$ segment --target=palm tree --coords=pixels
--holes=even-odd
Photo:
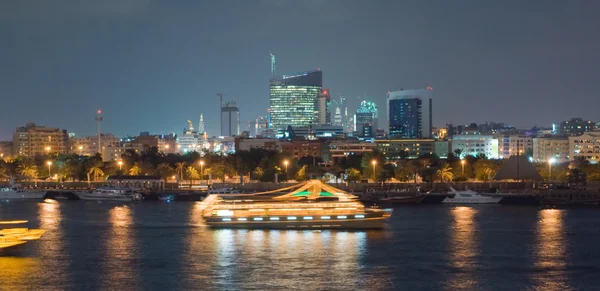
[[[453,179],[453,175],[452,168],[445,162],[443,162],[440,166],[438,170],[437,169],[437,174],[440,179],[440,182],[442,183],[445,181],[443,180],[450,181]]]
[[[136,162],[130,169],[129,171],[129,175],[135,176],[140,175],[141,171],[142,173],[142,169],[139,164],[139,163]]]
[[[19,168],[19,173],[24,176],[30,179],[36,178],[38,174],[37,168],[35,165],[29,164],[22,164]]]
[[[190,180],[190,189],[192,186],[194,178],[195,179],[199,179],[200,177],[200,176],[197,169],[196,168],[192,166],[188,166],[186,169],[186,173],[188,177]]]
[[[183,179],[183,171],[185,166],[185,162],[178,162],[177,164],[176,162],[176,167],[177,171],[179,174],[179,181],[180,183]]]
[[[174,170],[168,163],[160,163],[158,166],[156,171],[161,178],[162,178],[166,181],[170,175],[171,176],[173,174]]]
[[[95,181],[99,178],[97,177],[103,176],[105,175],[99,164],[97,164],[93,166],[88,170],[88,174],[92,175],[94,177],[94,181]]]

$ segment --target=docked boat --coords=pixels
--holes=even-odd
[[[0,230],[0,250],[3,249],[13,247],[24,244],[28,241],[36,240],[40,239],[45,232],[45,230],[39,229],[17,228],[5,228]],[[28,223],[24,220],[22,221],[0,221],[0,226],[4,225],[21,224]]]
[[[240,194],[242,193],[238,190],[230,188],[218,188],[216,189],[212,189],[208,191],[208,195],[215,194]]]
[[[425,198],[427,194],[412,194],[414,195],[388,197],[379,199],[378,203],[383,204],[418,204],[422,202]]]
[[[142,199],[142,195],[136,192],[129,188],[115,187],[100,187],[90,192],[86,192],[78,193],[79,198],[83,200],[109,201],[134,201]]]
[[[27,199],[43,199],[45,193],[44,191],[28,190],[23,189],[20,185],[12,183],[9,187],[0,187],[0,200],[6,200]]]
[[[535,195],[536,200],[538,200],[541,205],[546,206],[556,206],[560,205],[567,206],[567,205],[572,206],[596,206],[600,205],[600,194],[596,193],[582,192],[550,192],[548,193],[542,193]]]
[[[359,201],[357,196],[348,193],[325,184],[318,180],[311,180],[296,185],[272,191],[252,194],[211,194],[199,204],[207,225],[218,228],[260,228],[283,229],[376,229],[383,228],[386,222],[391,216],[391,211],[377,208],[367,208]],[[286,194],[280,194],[285,191],[292,191]]]
[[[450,204],[491,204],[498,203],[503,197],[498,197],[483,195],[471,190],[458,191],[451,187],[449,193],[454,194],[454,196],[445,198],[441,203]]]

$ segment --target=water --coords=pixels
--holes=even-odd
[[[146,202],[126,204],[84,201],[67,201],[55,203],[26,202],[0,203],[0,220],[30,219],[29,227],[40,227],[49,231],[41,239],[0,256],[0,290],[328,290],[596,290],[600,282],[600,227],[600,209],[541,210],[537,208],[494,205],[459,207],[440,205],[407,206],[395,209],[387,230],[359,232],[331,231],[212,230],[203,225],[200,212],[192,202]]]

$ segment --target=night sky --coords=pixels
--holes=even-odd
[[[122,136],[147,131],[155,133],[181,132],[189,118],[197,124],[200,113],[204,113],[208,135],[218,135],[218,91],[229,93],[225,100],[236,101],[241,113],[242,129],[246,129],[248,120],[266,113],[270,72],[270,51],[277,55],[277,73],[288,73],[319,68],[324,72],[324,83],[334,97],[340,94],[350,99],[352,110],[365,95],[379,103],[381,119],[385,120],[385,94],[390,90],[434,87],[434,124],[495,121],[509,123],[518,127],[549,126],[553,122],[574,117],[599,120],[600,97],[596,89],[600,84],[600,1],[480,1],[321,0],[309,1],[196,1],[122,0],[85,1],[75,0],[38,1],[28,0],[0,0],[0,140],[10,139],[15,128],[29,122],[64,128],[79,135],[93,135],[95,131],[94,115],[97,109],[104,110],[103,130]]]

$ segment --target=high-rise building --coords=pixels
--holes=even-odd
[[[33,123],[29,123],[26,126],[17,128],[13,135],[13,155],[32,156],[54,153],[67,153],[68,149],[67,145],[68,141],[68,136],[67,131],[63,129],[38,126]]]
[[[290,75],[284,75],[280,78],[270,79],[270,105],[269,109],[270,115],[270,128],[276,129],[284,129],[290,126],[295,127],[308,126],[314,124],[315,103],[322,88],[322,70],[303,72]]]
[[[427,89],[415,90],[404,90],[389,92],[387,97],[388,131],[390,137],[401,138],[432,138],[432,88],[427,86]]]
[[[378,110],[376,105],[374,102],[370,102],[366,101],[362,101],[354,116],[354,131],[358,132],[358,136],[365,137],[374,137],[377,129],[378,123]]]
[[[255,132],[257,136],[263,135],[263,132],[267,130],[269,127],[269,120],[267,116],[258,116],[256,120],[256,126],[255,124],[256,129]]]
[[[552,161],[558,163],[562,163],[570,161],[570,148],[569,139],[566,137],[540,137],[533,139],[533,161],[540,163],[546,163]]]
[[[236,136],[240,134],[240,130],[239,126],[240,126],[239,110],[234,102],[228,102],[221,108],[221,115],[222,129],[221,136]]]
[[[329,91],[328,89],[322,89],[315,101],[315,110],[314,117],[315,115],[315,120],[314,124],[319,125],[330,125],[331,120],[330,117],[330,111],[329,113],[331,103]]]
[[[572,160],[578,157],[583,157],[591,163],[596,164],[600,162],[600,132],[587,132],[580,136],[569,136],[570,156]]]

